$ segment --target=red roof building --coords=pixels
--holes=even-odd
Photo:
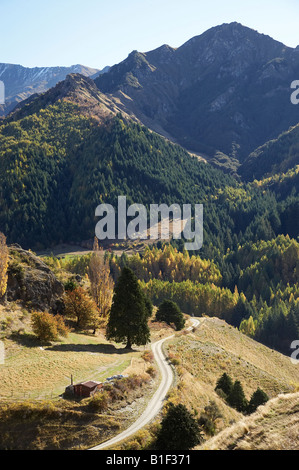
[[[78,383],[73,386],[74,388],[74,395],[78,397],[87,398],[93,396],[95,393],[103,388],[103,384],[99,382],[92,381],[88,381],[86,382]]]

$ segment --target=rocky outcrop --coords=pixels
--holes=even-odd
[[[49,267],[43,261],[30,251],[26,251],[18,245],[13,245],[9,247],[10,253],[10,258],[8,272],[8,280],[6,296],[7,301],[21,301],[28,307],[43,311],[47,310],[56,313],[61,313],[63,306],[63,302],[62,298],[64,293],[64,286],[56,277]]]

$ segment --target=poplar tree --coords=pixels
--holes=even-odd
[[[6,244],[6,238],[3,233],[0,232],[0,300],[5,295],[7,287],[7,278],[8,258],[8,248]]]
[[[89,264],[88,273],[91,289],[91,294],[99,310],[99,321],[107,321],[112,302],[114,282],[110,274],[109,260],[105,259],[102,250],[100,250],[97,239],[94,242],[93,252]]]

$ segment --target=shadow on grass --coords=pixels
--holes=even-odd
[[[48,342],[42,342],[34,335],[35,334],[14,332],[10,335],[10,339],[11,339],[17,343],[28,348],[34,348],[44,346],[48,346],[51,344]]]
[[[119,355],[131,353],[138,352],[133,349],[121,348],[117,348],[111,344],[72,344],[74,343],[66,344],[53,344],[50,342],[43,342],[38,339],[34,334],[14,332],[9,336],[12,340],[21,345],[28,348],[33,348],[42,347],[46,350],[52,351],[67,352],[84,352],[102,354],[115,354]]]
[[[58,344],[45,348],[50,351],[69,352],[84,352],[104,354],[116,354],[120,355],[122,354],[126,354],[130,352],[134,352],[133,350],[122,348],[117,348],[111,344]]]

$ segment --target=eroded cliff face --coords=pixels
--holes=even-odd
[[[56,277],[46,264],[39,258],[31,252],[23,249],[18,245],[13,245],[9,247],[10,256],[8,274],[8,280],[6,296],[7,301],[21,301],[30,308],[43,311],[47,310],[55,313],[59,313],[63,307],[63,302],[62,298],[64,293],[64,286]]]

